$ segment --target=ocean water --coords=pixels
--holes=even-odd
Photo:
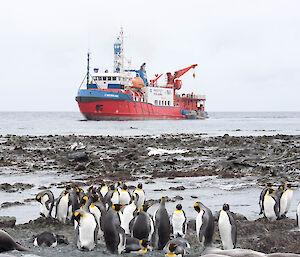
[[[203,133],[209,136],[217,136],[227,134],[235,136],[258,135],[295,134],[300,134],[300,112],[215,112],[209,113],[210,118],[205,120],[155,120],[133,121],[86,121],[80,112],[0,112],[0,135],[12,134],[21,135],[67,135],[71,134],[82,135],[99,135],[122,136],[151,135],[189,133]]]

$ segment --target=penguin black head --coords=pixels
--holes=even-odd
[[[200,210],[201,210],[199,205],[197,204],[199,203],[195,203],[194,206],[194,208],[199,214]]]
[[[90,186],[87,190],[87,192],[92,192],[93,190],[93,186]]]
[[[115,190],[115,186],[114,185],[110,185],[109,188],[109,190]]]
[[[67,185],[66,188],[67,191],[71,190],[73,188],[69,185]]]
[[[122,188],[125,190],[129,189],[128,188],[126,184],[123,184]]]
[[[171,250],[169,251],[173,253],[176,249],[177,248],[177,244],[171,243],[169,243],[168,245],[168,249]]]
[[[92,193],[94,194],[90,194],[92,195],[90,196],[92,200],[92,202],[96,202],[101,199],[99,197],[96,193]]]
[[[267,183],[264,185],[267,187],[272,187],[274,183],[269,183],[271,182]]]
[[[72,218],[78,222],[79,223],[80,223],[80,219],[82,215],[83,217],[84,213],[81,213],[77,211],[76,213],[75,211]]]
[[[269,188],[268,192],[269,190],[269,194],[271,194],[275,193],[275,190],[271,188]]]
[[[279,185],[278,188],[280,190],[284,190],[284,185]]]
[[[122,185],[122,181],[118,181],[117,183],[117,187],[120,187]]]
[[[66,190],[64,190],[63,193],[63,195],[67,195],[69,192]]]
[[[141,247],[142,246],[145,248],[147,248],[148,245],[150,245],[150,241],[146,239],[141,239],[143,240],[140,240]]]
[[[147,212],[147,210],[153,205],[149,203],[144,203],[146,204],[142,205],[141,210],[144,210],[142,211]]]
[[[87,197],[86,195],[82,197],[81,202],[80,200],[81,205],[85,205],[88,200],[88,195]]]
[[[290,189],[291,189],[293,185],[291,183],[287,183],[289,184],[286,184],[286,187]]]
[[[229,211],[229,205],[225,203],[223,206],[223,210],[225,211]]]
[[[113,206],[112,204],[112,209],[114,209],[116,211],[120,211],[120,209],[124,206],[119,204],[114,204]]]
[[[41,197],[42,196],[38,195],[37,194],[36,199],[38,202],[41,202]]]
[[[142,183],[139,183],[137,187],[139,188],[137,189],[142,189],[143,187]]]
[[[182,210],[182,205],[181,204],[177,204],[176,207],[177,210]]]

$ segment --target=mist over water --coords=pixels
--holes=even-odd
[[[79,135],[128,136],[170,134],[191,133],[203,133],[209,136],[217,136],[227,134],[234,136],[290,134],[300,134],[300,112],[215,112],[209,113],[210,118],[205,120],[155,120],[133,121],[86,121],[80,112],[0,112],[0,134],[3,135],[9,134],[24,135],[66,135],[74,134]]]

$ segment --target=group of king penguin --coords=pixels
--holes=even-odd
[[[268,220],[272,221],[281,219],[286,217],[286,215],[289,211],[293,196],[293,191],[292,189],[293,185],[289,183],[287,184],[279,184],[277,190],[273,189],[276,185],[273,183],[266,183],[264,188],[261,192],[259,201],[260,211],[260,215],[263,214]],[[298,222],[298,215],[300,218],[300,205],[298,205],[296,216],[297,216],[297,224],[300,228],[300,224]]]
[[[40,204],[40,215],[46,217],[50,217],[55,204],[55,218],[65,224],[68,220],[74,224],[75,235],[74,240],[78,249],[83,250],[93,250],[97,244],[98,240],[104,240],[108,251],[114,254],[133,252],[144,253],[153,249],[164,250],[167,256],[184,256],[190,246],[185,238],[187,230],[187,219],[181,204],[177,204],[175,209],[170,217],[166,208],[166,197],[159,198],[159,206],[151,216],[147,211],[153,204],[147,200],[141,183],[130,193],[125,183],[119,182],[109,185],[103,182],[99,187],[89,187],[86,191],[76,186],[67,186],[56,200],[51,190],[45,190],[37,194],[36,199]],[[272,221],[285,218],[289,210],[293,196],[292,184],[280,185],[274,190],[274,183],[267,183],[261,193],[259,201],[260,211],[268,220]],[[201,244],[206,247],[212,244],[215,227],[214,217],[210,209],[201,202],[196,202],[194,208],[197,213],[196,222],[196,234]],[[228,204],[224,204],[218,219],[218,226],[224,250],[235,249],[237,240],[237,225]],[[40,245],[44,243],[49,246],[56,246],[53,233],[43,233],[41,237],[36,238],[34,245]],[[297,209],[297,223],[300,229],[300,203]]]
[[[142,183],[138,184],[131,194],[130,193],[125,183],[119,182],[109,185],[103,182],[99,187],[89,187],[86,192],[82,189],[76,186],[67,186],[55,201],[53,193],[49,190],[44,190],[36,195],[36,199],[40,204],[40,214],[44,217],[52,217],[51,214],[55,204],[55,218],[62,223],[73,222],[75,232],[74,241],[78,249],[83,250],[92,250],[96,247],[98,240],[104,240],[108,251],[114,254],[118,254],[132,252],[144,253],[154,249],[163,250],[167,256],[184,256],[190,246],[188,242],[185,238],[187,231],[187,219],[181,204],[177,204],[176,208],[170,217],[166,207],[166,197],[160,197],[158,208],[154,211],[153,215],[148,214],[148,210],[153,204],[146,199]],[[197,236],[201,244],[205,247],[210,246],[212,243],[215,227],[214,218],[210,209],[200,202],[196,202],[194,208],[197,213],[196,222],[196,230]],[[232,249],[236,247],[237,233],[237,228],[236,223],[229,209],[229,204],[224,204],[219,216],[218,225],[224,249]],[[41,244],[50,245],[49,240],[55,246],[52,233],[44,233],[42,238],[37,237],[35,241],[35,245],[40,246]]]

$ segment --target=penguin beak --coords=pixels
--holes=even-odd
[[[39,196],[37,196],[36,199],[38,202],[41,202],[41,197]]]

